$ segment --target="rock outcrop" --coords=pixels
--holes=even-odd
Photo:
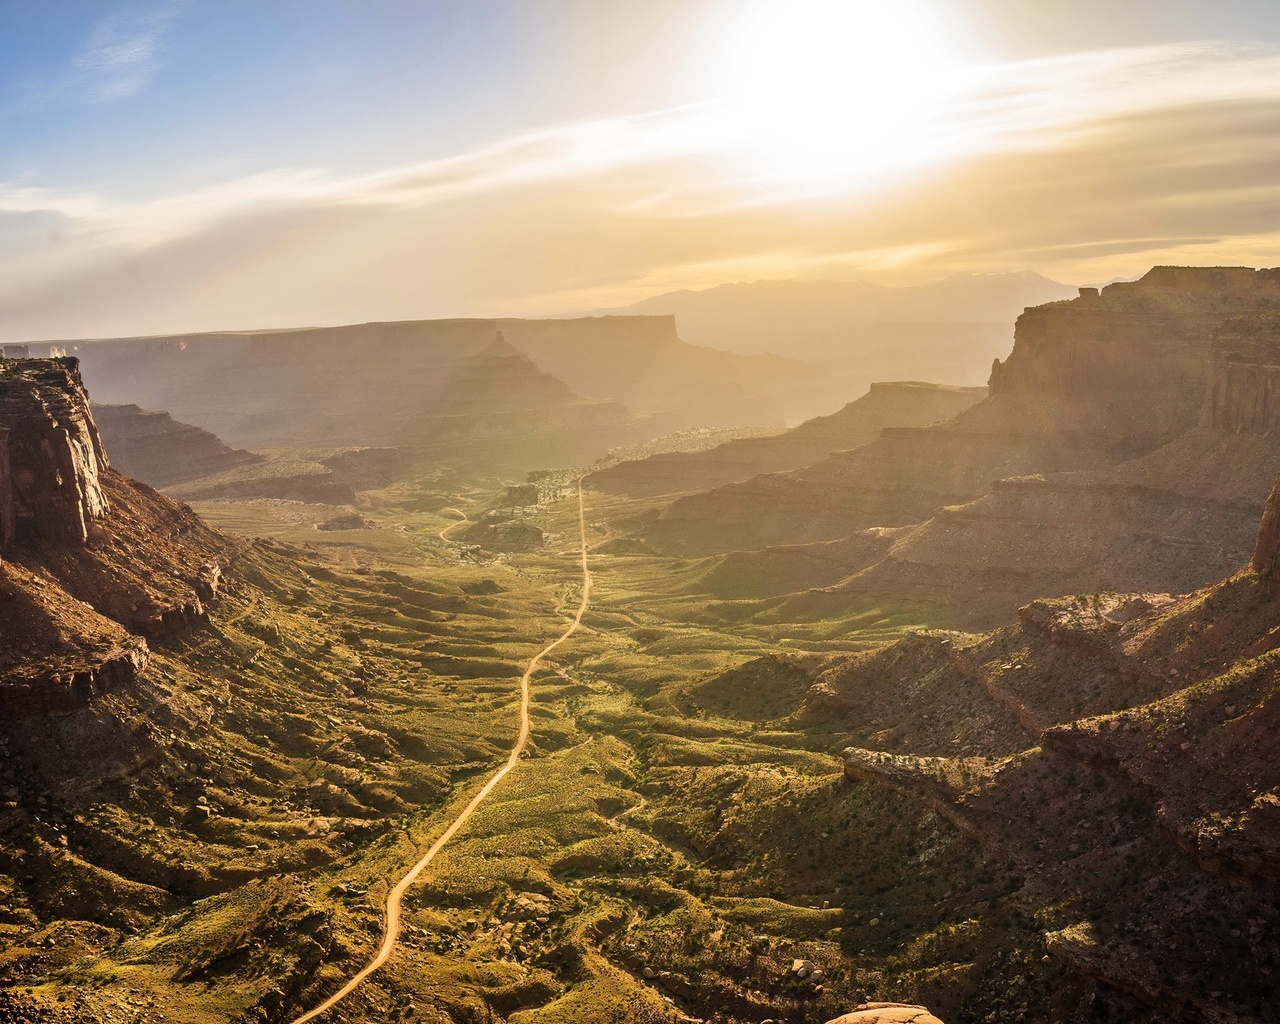
[[[774,546],[772,560],[795,559],[796,572],[775,564],[778,578],[811,578],[816,588],[769,612],[783,619],[835,614],[884,597],[910,598],[949,607],[955,623],[971,628],[990,628],[1031,598],[1101,589],[1188,590],[1223,579],[1243,564],[1254,541],[1269,482],[1280,472],[1280,446],[1274,441],[1280,382],[1280,272],[1227,268],[1157,268],[1139,281],[1083,291],[1079,299],[1028,309],[1018,323],[1014,352],[992,370],[990,397],[944,425],[912,430],[886,429],[876,441],[798,471],[769,475],[678,499],[646,527],[644,540],[662,552],[701,554]],[[837,582],[804,568],[815,560],[807,545],[857,536],[873,528],[896,530],[892,546],[879,557],[864,543],[865,558]]]
[[[1278,476],[1264,510],[1250,566],[1259,576],[1273,584],[1280,575],[1280,476]]]
[[[5,540],[0,576],[0,705],[8,715],[67,712],[136,677],[149,660],[148,642],[160,642],[205,618],[205,604],[214,597],[231,545],[200,522],[193,512],[110,468],[74,357],[0,363],[0,532]]]
[[[941,1020],[929,1012],[926,1007],[910,1004],[877,1002],[864,1004],[849,1013],[827,1022],[827,1024],[944,1024]]]
[[[142,410],[138,405],[94,405],[93,413],[105,447],[110,451],[113,465],[127,475],[159,488],[262,462],[263,457],[252,452],[227,446],[215,435],[201,428],[174,420],[168,412]]]
[[[832,453],[855,448],[874,440],[886,427],[923,427],[957,415],[985,397],[986,389],[954,387],[916,382],[873,383],[868,393],[836,413],[808,421],[784,433],[770,437],[736,439],[706,451],[665,453],[640,460],[623,462],[591,474],[590,483],[604,492],[646,495],[700,490],[764,474],[797,469],[814,464]]]
[[[84,545],[95,523],[106,516],[109,506],[99,477],[109,465],[89,409],[76,358],[0,362],[0,424],[8,430],[7,459],[0,455],[0,467],[7,463],[7,482],[0,484],[0,497],[7,503],[0,511],[0,521],[13,524],[3,532],[14,540],[40,540]]]
[[[1020,912],[1036,915],[1047,972],[1038,984],[1062,991],[1071,974],[1114,1019],[1267,1020],[1270,1005],[1268,977],[1280,961],[1280,938],[1272,926],[1271,906],[1280,872],[1280,775],[1276,661],[1279,608],[1272,582],[1280,501],[1279,485],[1268,502],[1253,568],[1191,595],[1107,594],[1035,601],[1021,610],[1016,623],[983,635],[927,632],[872,651],[829,657],[813,668],[806,713],[814,721],[845,730],[857,742],[844,753],[849,785],[906,794],[976,844],[990,864],[1005,864]]]

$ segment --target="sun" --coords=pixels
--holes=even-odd
[[[757,0],[729,29],[714,74],[728,140],[774,173],[801,178],[850,180],[942,155],[947,137],[944,110],[963,85],[964,72],[948,47],[937,17],[921,4],[905,0]]]

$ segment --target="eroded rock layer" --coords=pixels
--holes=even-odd
[[[7,451],[7,485],[0,485],[0,497],[8,503],[0,515],[6,523],[12,521],[12,538],[82,544],[88,540],[93,524],[106,516],[109,506],[99,478],[109,464],[90,413],[76,358],[0,362],[0,424],[8,430]]]
[[[919,427],[947,419],[980,401],[987,392],[982,388],[961,388],[915,382],[873,383],[868,393],[834,414],[810,420],[793,429],[772,437],[736,439],[705,451],[664,453],[641,460],[624,462],[592,474],[590,482],[605,492],[638,495],[671,493],[708,488],[762,474],[797,469],[810,465],[837,451],[855,448],[873,440],[883,429],[891,427]]]
[[[683,498],[666,508],[646,530],[646,540],[661,550],[687,554],[833,541],[873,528],[897,530],[887,552],[850,565],[843,581],[811,575],[817,589],[795,597],[769,613],[785,618],[835,614],[873,599],[904,596],[946,606],[957,623],[974,629],[995,625],[1032,597],[1118,587],[1184,591],[1224,578],[1246,561],[1280,453],[1274,436],[1280,368],[1280,271],[1157,268],[1141,280],[1028,310],[1019,321],[1013,354],[993,368],[990,397],[948,423],[920,430],[887,429],[872,443],[798,471],[770,475]],[[813,552],[796,548],[773,558],[812,561]],[[768,597],[779,592],[765,580],[753,596]],[[778,565],[778,578],[804,578]]]
[[[246,450],[230,448],[215,435],[198,427],[174,420],[167,412],[145,410],[136,405],[95,405],[93,412],[105,445],[109,448],[114,465],[124,473],[159,488],[261,462],[262,457]]]
[[[186,507],[110,469],[75,358],[0,362],[0,521],[6,541],[0,573],[0,708],[9,716],[67,712],[136,677],[149,660],[148,642],[161,642],[205,618],[205,604],[214,596],[232,545],[206,526]]]

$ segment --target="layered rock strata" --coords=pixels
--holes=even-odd
[[[64,713],[135,677],[147,663],[149,647],[206,618],[206,603],[215,595],[231,546],[184,507],[110,469],[74,357],[0,363],[0,532],[5,539],[0,577],[0,705],[8,715]]]
[[[1269,482],[1280,470],[1280,448],[1273,435],[1280,416],[1280,271],[1157,268],[1140,281],[1084,292],[1079,299],[1029,309],[1019,321],[1013,354],[993,369],[990,398],[945,424],[919,431],[887,430],[874,442],[800,471],[771,475],[680,499],[647,528],[646,540],[660,550],[686,554],[831,541],[873,528],[897,529],[889,552],[849,566],[845,580],[812,579],[819,588],[769,611],[784,619],[834,614],[886,596],[921,600],[948,608],[954,621],[969,628],[989,628],[1032,597],[1101,589],[1188,590],[1226,577],[1249,557]],[[773,557],[812,562],[814,551],[794,547]],[[803,578],[779,565],[778,578]],[[778,593],[766,583],[754,596]]]
[[[927,632],[866,653],[828,657],[813,667],[806,715],[856,739],[844,754],[850,784],[906,793],[976,844],[987,870],[998,864],[1010,873],[1010,904],[1033,916],[1042,935],[1044,975],[1028,982],[1065,992],[1073,975],[1098,1007],[1134,1000],[1126,1020],[1270,1020],[1270,977],[1280,964],[1280,937],[1273,926],[1272,902],[1280,875],[1280,776],[1277,772],[1276,632],[1280,614],[1273,583],[1280,505],[1280,485],[1268,503],[1253,565],[1225,582],[1181,597],[1159,594],[1100,595],[1035,601],[1020,610],[1016,623],[983,635]]]
[[[248,451],[229,447],[215,435],[201,428],[174,420],[168,412],[144,410],[136,405],[94,405],[93,413],[104,444],[110,450],[113,464],[125,474],[157,487],[163,487],[262,462],[264,457]]]
[[[736,439],[705,451],[664,453],[641,460],[623,462],[592,474],[589,481],[603,492],[648,495],[705,489],[767,473],[799,469],[821,460],[833,452],[856,448],[873,440],[886,427],[920,427],[951,418],[985,397],[985,388],[961,388],[915,382],[873,383],[868,393],[832,415],[810,420],[777,436]]]
[[[12,523],[11,535],[18,540],[41,540],[84,545],[94,524],[104,518],[110,509],[99,478],[109,463],[88,407],[88,400],[80,378],[78,359],[62,359],[0,362],[0,422],[9,432],[7,445],[8,483],[0,488],[6,507],[0,510],[0,519]]]

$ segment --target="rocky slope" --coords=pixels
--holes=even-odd
[[[1271,978],[1280,966],[1280,934],[1275,917],[1280,871],[1280,781],[1275,714],[1280,623],[1280,492],[1273,490],[1248,568],[1225,582],[1179,597],[1150,593],[1039,600],[1022,607],[1016,623],[986,634],[927,633],[863,654],[794,663],[812,677],[806,719],[845,738],[846,774],[854,785],[886,788],[926,805],[971,841],[989,863],[1007,865],[1016,881],[1005,898],[1010,913],[1037,923],[1045,953],[1024,987],[993,1019],[1076,1020],[1072,1012],[1046,1010],[1061,970],[1077,979],[1096,1019],[1262,1021],[1273,1019]]]
[[[298,549],[230,540],[205,526],[187,507],[109,468],[74,359],[0,363],[0,423],[12,463],[0,460],[5,519],[18,525],[0,549],[0,1016],[19,1021],[115,1019],[147,987],[146,1019],[274,1019],[303,1002],[322,962],[352,955],[336,938],[335,914],[358,942],[367,933],[363,910],[314,898],[298,873],[339,862],[398,815],[445,800],[452,783],[451,764],[486,766],[507,743],[508,660],[476,642],[477,628],[507,632],[492,599],[393,572],[340,568]],[[493,685],[496,670],[501,698],[443,726],[435,703],[464,686]],[[116,972],[111,958],[140,926],[152,929],[159,956],[151,966]],[[66,988],[57,1005],[18,992],[54,978]],[[194,917],[191,934],[175,934]]]
[[[661,454],[641,460],[623,462],[591,474],[590,483],[604,492],[642,496],[705,489],[767,473],[798,469],[819,461],[834,452],[855,448],[875,439],[885,427],[918,427],[945,420],[971,406],[986,396],[984,388],[962,388],[912,382],[873,383],[868,393],[836,413],[808,421],[784,433],[770,437],[736,439],[709,450]]]
[[[174,420],[168,412],[144,410],[136,405],[94,405],[93,413],[104,443],[111,452],[114,465],[125,474],[159,488],[262,462],[262,456],[242,449],[233,449],[207,430]]]
[[[74,709],[116,685],[132,681],[148,660],[148,641],[160,640],[204,618],[204,603],[214,597],[229,544],[208,529],[189,511],[110,469],[82,384],[75,358],[0,363],[0,425],[5,431],[8,459],[0,461],[0,518],[14,526],[0,552],[0,700],[10,715]]]
[[[771,476],[681,499],[665,509],[646,531],[646,540],[664,550],[697,553],[832,540],[870,528],[920,526],[896,533],[890,549],[846,565],[848,578],[833,581],[831,568],[807,578],[819,592],[802,594],[771,613],[786,618],[829,614],[872,597],[909,597],[947,605],[961,625],[993,625],[1032,597],[1121,586],[1161,590],[1188,590],[1228,575],[1249,545],[1265,496],[1258,484],[1280,471],[1280,450],[1271,439],[1267,400],[1272,360],[1280,359],[1270,327],[1280,306],[1278,276],[1270,271],[1158,268],[1139,281],[1025,312],[1011,357],[993,368],[991,397],[947,424],[914,432],[887,431],[875,442],[803,470]],[[767,580],[754,597],[779,593]],[[712,526],[717,519],[729,526],[721,539]],[[799,547],[793,557],[812,562],[810,552]]]
[[[431,444],[463,429],[492,435],[526,428],[541,411],[561,418],[554,430],[575,429],[594,432],[597,452],[634,439],[632,414],[655,419],[641,431],[647,435],[708,423],[779,423],[783,414],[774,397],[774,383],[788,375],[809,380],[817,373],[797,364],[757,366],[755,361],[692,347],[679,340],[670,318],[612,317],[573,321],[454,320],[377,323],[341,327],[66,343],[82,359],[101,402],[131,402],[165,411],[213,431],[232,444],[256,447],[286,444]],[[479,358],[500,331],[508,344],[531,359]]]

